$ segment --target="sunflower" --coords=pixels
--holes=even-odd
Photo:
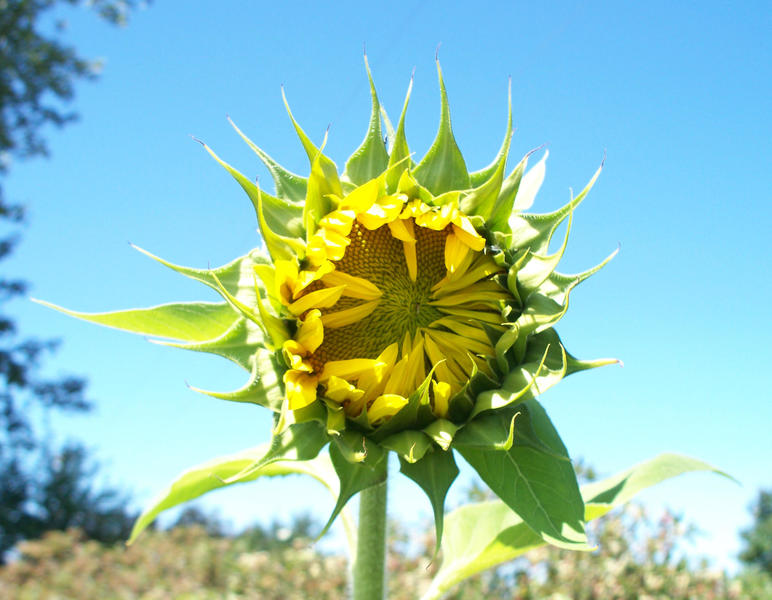
[[[568,276],[555,270],[566,248],[572,213],[596,181],[600,168],[581,193],[560,209],[546,214],[526,214],[544,172],[544,158],[527,172],[528,154],[506,173],[512,131],[511,98],[504,142],[490,166],[469,173],[452,133],[446,90],[438,63],[441,109],[438,133],[426,156],[414,163],[404,133],[412,78],[396,130],[382,111],[370,71],[371,117],[364,141],[348,160],[342,173],[296,122],[284,98],[291,121],[309,159],[311,173],[305,178],[285,169],[235,128],[268,168],[276,185],[274,194],[265,191],[206,148],[248,194],[256,210],[263,246],[219,269],[198,270],[158,261],[219,291],[224,302],[167,304],[148,309],[96,314],[65,312],[91,321],[165,339],[160,343],[224,356],[251,372],[250,380],[234,392],[198,391],[223,399],[261,404],[275,413],[270,450],[226,481],[241,481],[273,461],[313,459],[327,444],[341,485],[331,522],[351,496],[385,478],[385,470],[375,468],[393,450],[399,457],[403,472],[426,491],[434,510],[439,538],[445,497],[458,472],[454,456],[456,450],[521,518],[547,541],[567,547],[585,547],[583,506],[567,451],[536,397],[568,374],[617,361],[609,359],[582,361],[568,353],[553,326],[567,311],[570,291],[612,258],[583,273]],[[567,220],[565,239],[555,252],[549,250],[557,226]],[[386,126],[388,145],[383,144],[382,126]]]

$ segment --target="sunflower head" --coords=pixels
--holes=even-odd
[[[553,327],[567,310],[570,290],[610,260],[582,273],[567,276],[555,270],[566,246],[572,213],[597,179],[600,169],[581,193],[560,209],[546,214],[526,214],[543,175],[545,157],[527,172],[528,154],[507,171],[512,126],[511,102],[503,144],[490,166],[470,173],[452,133],[447,96],[438,62],[441,108],[439,130],[427,154],[416,163],[405,139],[405,121],[412,80],[396,130],[382,111],[368,67],[372,109],[365,140],[346,162],[343,172],[313,143],[286,108],[311,166],[307,178],[287,171],[235,128],[270,170],[276,190],[270,195],[207,149],[248,194],[256,210],[263,246],[217,270],[196,270],[161,262],[218,290],[225,302],[169,305],[146,310],[157,324],[137,326],[137,311],[76,317],[172,339],[167,344],[224,355],[252,373],[249,381],[234,393],[203,392],[227,400],[258,403],[275,412],[271,450],[230,479],[238,482],[273,461],[311,459],[329,443],[331,460],[341,480],[341,495],[330,522],[353,494],[378,481],[373,467],[395,451],[403,472],[427,491],[441,535],[444,498],[458,472],[453,451],[462,455],[490,487],[535,531],[552,543],[573,548],[584,547],[584,509],[567,451],[536,397],[568,374],[616,361],[604,359],[582,362],[568,353]],[[566,238],[555,252],[549,248],[554,231],[567,219]]]

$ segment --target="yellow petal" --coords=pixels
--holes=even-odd
[[[451,307],[439,306],[438,309],[442,312],[446,314],[474,321],[481,321],[496,326],[501,324],[502,320],[500,312],[496,311],[480,311]]]
[[[376,398],[367,410],[368,419],[371,425],[377,424],[385,419],[394,415],[400,411],[408,402],[406,398],[396,394],[383,394]]]
[[[329,260],[325,260],[314,270],[304,270],[299,272],[293,289],[293,300],[297,298],[300,293],[313,282],[321,278],[326,274],[334,270],[334,266]]]
[[[369,403],[382,393],[387,381],[388,377],[394,366],[399,350],[397,343],[393,343],[384,350],[377,358],[373,369],[362,374],[357,382],[359,388],[365,390],[364,400]]]
[[[417,266],[416,243],[414,228],[414,223],[412,219],[404,219],[400,218],[388,223],[393,237],[400,239],[403,243],[403,249],[409,274],[411,281],[415,282],[417,278]]]
[[[364,391],[357,388],[345,380],[333,375],[327,382],[325,396],[330,399],[341,404],[347,401],[357,401],[364,395]]]
[[[487,355],[493,355],[494,351],[493,347],[488,340],[482,341],[461,336],[454,333],[447,332],[432,328],[429,333],[436,341],[453,350],[455,358],[464,357],[467,350],[478,354]]]
[[[286,307],[292,302],[294,291],[298,276],[298,266],[295,261],[280,259],[275,261],[275,294]]]
[[[453,219],[453,229],[455,234],[468,246],[472,249],[478,252],[482,250],[485,246],[485,239],[478,234],[471,222],[466,216],[460,215],[457,218]]]
[[[289,367],[293,370],[310,372],[313,370],[309,363],[304,360],[307,355],[307,350],[295,340],[286,340],[282,346],[282,353]]]
[[[435,341],[429,335],[425,335],[425,345],[426,353],[429,358],[431,364],[435,369],[435,373],[438,379],[453,384],[460,390],[461,382],[451,371],[447,363],[447,359],[441,351]]]
[[[344,236],[348,236],[350,233],[354,219],[356,215],[355,211],[351,210],[342,209],[331,212],[319,221],[319,227],[329,231],[333,231]]]
[[[475,304],[490,304],[492,308],[500,300],[508,298],[508,294],[503,289],[499,291],[492,290],[486,291],[468,292],[464,290],[455,294],[451,294],[439,299],[431,300],[428,304],[438,307],[449,307],[468,304],[470,308]]]
[[[317,308],[308,312],[305,319],[299,328],[296,339],[299,344],[306,349],[309,354],[313,353],[322,344],[323,338],[323,323],[321,317],[321,313]]]
[[[345,286],[342,296],[345,296],[367,300],[373,300],[381,297],[382,293],[376,285],[366,279],[348,274],[340,271],[333,271],[326,274],[321,280],[326,284],[332,286]]]
[[[449,273],[453,274],[466,257],[470,249],[465,243],[461,241],[455,233],[452,233],[447,236],[445,247],[445,266]]]
[[[397,239],[410,242],[415,242],[416,240],[414,232],[413,221],[409,219],[404,219],[400,218],[388,223],[392,236]]]
[[[362,213],[366,211],[376,202],[381,186],[379,179],[375,178],[356,188],[341,201],[341,208],[354,210],[357,213]]]
[[[332,329],[346,326],[359,321],[373,312],[378,305],[380,301],[376,299],[351,308],[325,314],[320,318],[324,326]]]
[[[408,388],[409,385],[405,376],[409,360],[409,356],[405,355],[396,363],[389,376],[386,382],[384,389],[384,394],[398,394],[402,396],[407,396],[410,392]]]
[[[433,410],[434,414],[439,417],[443,417],[447,414],[450,396],[451,396],[451,386],[447,383],[443,381],[439,382],[432,380],[432,386],[434,403]]]
[[[438,296],[444,295],[450,292],[459,290],[491,275],[503,272],[503,269],[497,265],[491,257],[483,255],[477,255],[475,259],[470,265],[468,269],[463,269],[463,265],[459,267],[456,272],[457,277],[451,278],[445,277],[432,287],[432,291]],[[476,255],[470,254],[469,256],[473,257]]]
[[[415,242],[411,242],[403,241],[403,249],[410,279],[414,282],[417,280],[417,263],[416,246]]]
[[[286,395],[288,402],[289,410],[296,410],[312,404],[316,399],[316,389],[318,382],[318,377],[306,373],[293,370],[289,370],[284,375],[283,379],[285,384]]]
[[[450,215],[449,205],[446,205],[438,212],[434,210],[417,215],[415,219],[416,224],[423,227],[439,231],[445,228],[451,222]]]
[[[312,308],[328,308],[334,305],[339,300],[345,286],[334,286],[336,287],[324,288],[306,294],[288,306],[291,313],[295,315],[299,315]]]
[[[440,327],[444,327],[451,330],[456,334],[463,337],[475,340],[481,343],[491,344],[491,340],[479,323],[472,321],[464,321],[450,317],[442,317],[431,324],[432,329],[436,329]]]
[[[374,230],[398,218],[404,204],[399,200],[392,200],[391,197],[386,197],[373,204],[367,211],[357,214],[357,219],[366,229]]]
[[[378,367],[378,361],[375,359],[349,359],[345,360],[329,361],[325,363],[323,371],[320,379],[323,383],[333,376],[348,380],[355,380],[366,374],[375,372]]]
[[[321,235],[324,245],[327,259],[338,261],[343,258],[346,249],[350,242],[349,238],[333,230],[324,229],[320,229],[317,235]]]
[[[406,219],[412,217],[414,218],[418,216],[431,211],[431,208],[420,200],[415,199],[407,203],[400,215],[400,219]]]

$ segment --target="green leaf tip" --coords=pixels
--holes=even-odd
[[[416,179],[436,196],[452,190],[467,190],[470,186],[470,179],[464,159],[457,145],[452,132],[448,99],[440,63],[436,60],[441,98],[441,111],[439,129],[430,149],[413,171]]]
[[[344,176],[355,185],[361,185],[379,176],[388,166],[389,158],[384,142],[381,126],[381,109],[366,54],[364,54],[364,61],[369,83],[372,103],[370,121],[365,138],[360,146],[351,156],[346,163],[345,167]]]

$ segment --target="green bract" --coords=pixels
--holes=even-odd
[[[452,134],[446,91],[438,65],[441,100],[440,126],[430,150],[418,163],[414,162],[405,137],[405,118],[410,90],[395,131],[382,110],[370,76],[372,112],[365,140],[346,162],[343,174],[289,115],[311,165],[308,178],[290,173],[238,131],[270,170],[276,191],[270,195],[207,149],[244,189],[255,208],[264,245],[218,269],[195,269],[174,265],[141,250],[166,266],[219,292],[224,301],[168,304],[146,309],[94,314],[61,311],[89,321],[163,339],[166,345],[220,355],[243,367],[250,375],[244,387],[231,392],[198,391],[221,399],[262,405],[275,413],[271,444],[260,450],[206,464],[181,478],[138,520],[132,539],[163,509],[223,485],[286,472],[314,472],[338,497],[328,527],[353,495],[383,480],[389,451],[398,454],[402,472],[425,490],[434,511],[438,541],[442,535],[445,497],[458,472],[454,456],[459,453],[537,539],[570,549],[588,549],[584,528],[586,510],[566,447],[536,397],[568,375],[617,361],[576,359],[566,350],[554,327],[567,310],[570,291],[605,264],[568,276],[556,270],[567,243],[551,254],[548,246],[557,227],[572,215],[599,175],[562,209],[546,214],[526,214],[543,179],[545,157],[526,172],[527,155],[506,173],[512,128],[511,105],[502,147],[489,167],[470,173]],[[329,462],[316,457],[329,443]],[[388,146],[383,145],[382,122],[387,130]]]

